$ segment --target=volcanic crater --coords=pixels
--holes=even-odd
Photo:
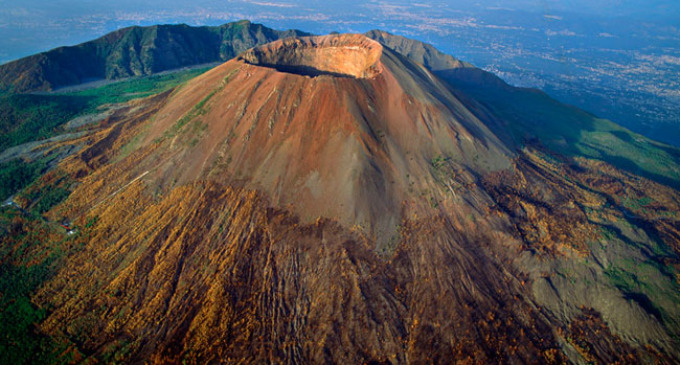
[[[330,76],[361,79],[372,78],[381,73],[381,67],[379,62],[383,49],[379,43],[361,35],[355,34],[336,35],[294,38],[285,39],[250,49],[239,57],[240,60],[252,65],[272,68],[282,72],[312,77],[326,75]]]

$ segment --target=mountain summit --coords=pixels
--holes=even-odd
[[[46,221],[73,222],[78,233],[43,232],[67,258],[55,265],[54,274],[31,295],[35,305],[50,309],[38,325],[40,333],[61,344],[61,359],[164,363],[528,363],[677,361],[680,330],[680,275],[680,191],[607,163],[617,147],[653,149],[656,159],[676,151],[644,139],[531,90],[512,88],[493,76],[419,43],[376,31],[366,35],[350,34],[285,38],[255,47],[168,92],[125,104],[82,139],[87,143],[40,182],[71,181],[68,199],[44,215]],[[597,145],[578,153],[591,136],[617,141],[600,160],[593,159]],[[649,165],[666,181],[675,181],[675,169]],[[20,232],[32,230],[14,221],[9,229]]]
[[[361,226],[375,238],[390,239],[405,212],[401,208],[403,201],[415,201],[408,214],[415,214],[431,203],[419,203],[417,197],[425,192],[437,200],[450,193],[437,182],[430,162],[439,157],[467,173],[479,173],[507,168],[511,165],[512,154],[446,87],[424,67],[416,64],[362,35],[291,38],[257,47],[193,80],[171,97],[151,125],[143,143],[160,143],[163,154],[155,152],[138,164],[138,171],[149,170],[161,180],[187,183],[202,179],[224,182],[238,180],[250,188],[267,192],[274,204],[282,206],[294,205],[298,215],[312,219],[321,216],[337,219],[346,226]]]

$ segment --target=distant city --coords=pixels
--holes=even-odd
[[[121,1],[107,6],[73,2],[72,9],[55,4],[53,9],[33,9],[30,1],[0,10],[0,63],[59,46],[81,43],[125,26],[164,23],[185,23],[193,25],[215,25],[240,19],[248,19],[277,29],[298,28],[321,34],[331,32],[363,32],[375,28],[429,42],[445,52],[498,75],[512,85],[540,88],[562,101],[575,105],[601,117],[611,119],[635,131],[667,143],[680,145],[680,32],[677,7],[658,1],[649,3],[646,12],[623,6],[617,14],[597,13],[611,10],[590,5],[570,11],[548,1],[538,8],[522,1],[515,1],[514,8],[489,1],[486,5],[454,5],[444,1],[375,1],[328,5],[322,2],[238,1],[218,2],[210,0],[194,5],[168,5],[164,11]]]

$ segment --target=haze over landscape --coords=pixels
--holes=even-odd
[[[0,214],[0,364],[213,364],[224,363],[348,364],[504,363],[575,364],[680,364],[680,93],[679,4],[663,1],[485,1],[461,4],[445,1],[294,2],[286,1],[113,2],[29,0],[0,6]]]
[[[513,85],[540,88],[561,100],[622,124],[638,132],[671,144],[680,145],[680,14],[680,3],[668,0],[646,1],[527,1],[521,0],[464,2],[442,1],[413,2],[407,1],[353,1],[338,3],[319,1],[275,1],[207,0],[195,2],[77,1],[44,2],[34,0],[21,2],[5,1],[0,12],[0,63],[56,47],[84,42],[125,26],[185,23],[191,25],[216,25],[245,18],[278,29],[301,29],[319,35],[333,31],[361,33],[373,29],[381,29],[431,43],[443,51],[497,74]]]

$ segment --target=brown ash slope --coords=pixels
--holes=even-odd
[[[255,48],[193,80],[173,92],[148,99],[104,125],[84,151],[64,162],[59,169],[79,182],[67,201],[48,213],[51,219],[71,218],[83,229],[60,249],[69,253],[61,269],[34,295],[34,303],[50,310],[39,331],[67,344],[74,359],[91,362],[109,359],[137,363],[455,363],[671,362],[678,361],[679,309],[680,192],[595,160],[559,156],[539,145],[518,148],[491,107],[470,99],[420,65],[380,43],[357,34],[281,40]]]

